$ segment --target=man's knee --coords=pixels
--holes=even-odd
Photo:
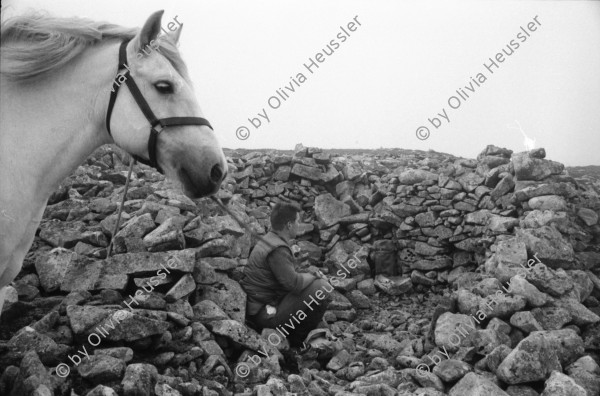
[[[259,321],[256,316],[253,316],[247,315],[245,319],[245,321],[246,325],[250,327],[256,331],[260,333],[261,332],[263,327],[259,322]]]
[[[330,302],[332,298],[331,294],[334,288],[330,283],[323,279],[318,278],[313,281],[307,288],[305,291],[308,295],[312,296],[322,301]]]

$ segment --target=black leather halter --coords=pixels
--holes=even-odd
[[[131,154],[133,158],[142,163],[155,168],[161,173],[163,173],[156,160],[156,149],[158,136],[167,126],[175,126],[192,125],[207,126],[213,129],[208,120],[200,117],[172,117],[159,119],[155,116],[131,75],[127,65],[127,55],[126,50],[129,39],[121,43],[119,50],[119,60],[117,74],[117,78],[121,69],[127,69],[123,74],[126,83],[132,95],[151,126],[150,135],[148,141],[148,152],[149,160]],[[112,112],[120,86],[116,77],[113,83],[113,90],[110,96],[106,118],[106,125],[109,135],[112,135],[110,127],[110,123]]]

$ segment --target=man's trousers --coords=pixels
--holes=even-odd
[[[272,315],[267,314],[266,306],[262,307],[260,311],[256,314],[247,318],[250,325],[260,332],[265,328],[277,329],[279,335],[286,335],[291,347],[298,347],[302,345],[308,333],[317,327],[323,316],[331,299],[330,293],[333,291],[333,285],[322,279],[316,279],[298,294],[290,293],[283,297],[276,307],[276,313]],[[306,316],[302,315],[299,311],[302,311]]]

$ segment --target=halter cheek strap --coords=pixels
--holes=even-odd
[[[106,127],[109,134],[112,138],[110,124],[112,113],[119,89],[124,80],[138,106],[150,124],[150,133],[148,141],[148,160],[135,155],[131,154],[133,158],[142,163],[155,168],[161,173],[164,173],[157,162],[156,155],[156,151],[158,136],[166,127],[191,125],[206,126],[213,129],[208,120],[200,117],[173,117],[158,119],[152,111],[148,103],[143,96],[133,77],[127,64],[127,55],[126,51],[128,40],[121,42],[119,50],[119,61],[118,65],[117,76],[113,82],[113,88],[110,95],[107,111],[106,120]],[[121,85],[116,81],[119,76],[119,71],[126,69],[121,78]]]

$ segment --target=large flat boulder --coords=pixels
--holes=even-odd
[[[516,238],[526,244],[527,251],[531,256],[535,255],[542,262],[552,268],[562,268],[569,269],[573,268],[574,262],[574,251],[572,246],[554,227],[544,226],[537,229],[516,229]]]
[[[534,331],[529,336],[522,340],[502,362],[495,373],[500,379],[509,384],[519,384],[547,379],[553,370],[562,371],[562,367],[574,362],[583,355],[584,351],[583,341],[574,330],[570,329],[543,331]]]
[[[332,226],[338,223],[341,218],[351,215],[350,207],[344,203],[337,200],[331,194],[327,193],[326,194],[322,194],[316,197],[315,201],[314,212],[318,220],[326,227]]]
[[[531,158],[527,152],[514,154],[512,157],[515,173],[519,181],[520,180],[532,180],[537,181],[542,180],[552,175],[560,175],[564,169],[564,165],[554,161],[535,158]]]
[[[482,376],[471,372],[465,375],[457,384],[453,386],[449,393],[449,396],[480,396],[484,395],[489,396],[509,396],[509,394],[505,392],[493,382]]]

